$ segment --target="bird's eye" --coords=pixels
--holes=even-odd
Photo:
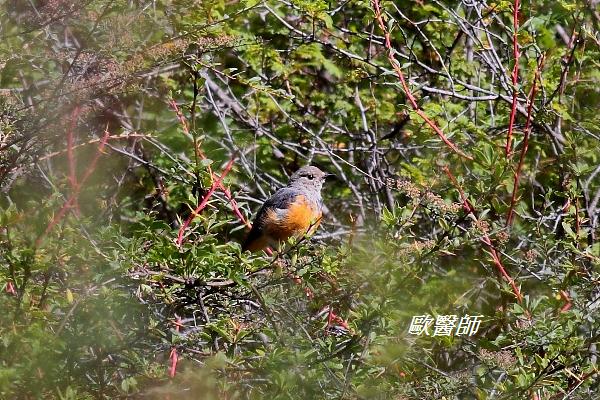
[[[313,180],[314,179],[314,175],[310,174],[306,176],[309,178],[307,179]]]

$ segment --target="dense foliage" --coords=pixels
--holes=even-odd
[[[0,22],[0,398],[110,399],[132,397],[210,399],[591,399],[598,391],[600,212],[600,8],[597,0],[486,1],[415,1],[236,0],[230,1],[4,0]],[[288,243],[273,254],[241,252],[240,244],[254,212],[299,166],[313,164],[338,176],[324,187],[325,219],[316,235]],[[473,335],[415,335],[408,331],[414,316],[483,315],[479,331]]]

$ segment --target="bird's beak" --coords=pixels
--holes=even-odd
[[[325,173],[324,179],[335,177],[336,177],[336,175],[332,173]]]

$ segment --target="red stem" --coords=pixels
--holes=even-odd
[[[572,303],[570,298],[567,292],[563,290],[562,289],[559,293],[561,297],[565,302],[565,303],[560,309],[561,312],[565,312],[569,310],[572,306]]]
[[[338,325],[341,326],[348,331],[350,331],[350,328],[347,322],[336,314],[334,313],[333,309],[330,304],[330,307],[329,305],[327,328],[331,327],[334,323],[340,324]]]
[[[225,167],[220,177],[219,177],[214,181],[209,190],[197,207],[188,218],[180,228],[178,234],[177,245],[180,247],[183,241],[183,236],[185,231],[192,221],[206,206],[210,198],[217,188],[217,187],[221,186],[221,182],[231,169],[233,165],[236,155],[234,154],[228,163]]]
[[[512,80],[513,90],[511,110],[508,129],[506,147],[505,149],[507,158],[510,154],[515,120],[517,109],[518,91],[517,86],[518,82],[519,64],[520,51],[518,42],[519,16],[519,0],[514,0],[513,19],[513,50],[514,66],[512,72]]]
[[[513,188],[509,210],[507,215],[506,226],[511,226],[513,221],[514,211],[521,173],[524,162],[525,156],[527,152],[529,144],[529,139],[531,131],[531,123],[534,100],[537,92],[537,84],[540,79],[541,70],[543,66],[545,58],[546,57],[542,56],[537,68],[534,79],[533,85],[529,93],[528,102],[527,117],[523,141],[523,145],[521,150],[518,164],[514,176]]]
[[[391,44],[391,37],[390,33],[386,28],[383,19],[379,2],[379,0],[372,0],[376,20],[385,37],[385,46],[387,50],[387,57],[390,63],[401,83],[403,89],[413,109],[434,131],[448,147],[457,154],[469,160],[473,159],[472,157],[465,154],[454,145],[446,136],[442,131],[420,108],[413,94],[408,86],[399,64],[395,57],[395,51]]]
[[[173,346],[171,350],[170,355],[171,364],[169,370],[169,375],[172,379],[175,375],[178,362],[178,355],[177,350],[175,346]],[[176,332],[179,332],[182,324],[181,319],[178,315],[175,324],[175,328]]]
[[[221,189],[229,201],[232,207],[234,213],[239,220],[250,229],[252,227],[251,223],[246,219],[239,209],[237,203],[231,194],[230,190],[226,187],[220,182],[219,183],[218,188]],[[177,117],[181,124],[183,129],[186,134],[191,135],[185,118],[174,100],[170,100],[169,104],[173,109],[176,113]],[[205,154],[199,148],[195,142],[194,144],[196,153],[202,160],[206,159]],[[213,183],[216,178],[215,174],[212,171],[209,165],[209,170]]]
[[[16,291],[14,286],[12,282],[12,281],[9,280],[6,285],[5,289],[7,293],[12,295],[16,296]]]
[[[98,147],[97,152],[94,158],[86,169],[82,178],[74,188],[71,195],[58,212],[49,223],[43,233],[36,238],[35,247],[37,248],[42,244],[44,239],[52,230],[64,217],[69,209],[76,203],[80,192],[83,186],[95,169],[98,160],[103,153],[103,150],[110,135],[108,129],[106,129],[103,137]]]
[[[504,279],[509,283],[518,302],[521,303],[523,298],[521,293],[515,282],[507,272],[501,261],[500,257],[488,235],[484,233],[481,240],[488,247],[488,251],[496,268]],[[465,210],[477,218],[476,210],[472,204],[470,203],[463,190],[453,175],[448,168],[444,165],[443,169],[459,192]]]
[[[176,373],[176,369],[178,361],[178,355],[177,351],[175,347],[174,346],[171,350],[170,355],[171,364],[169,370],[169,375],[172,379],[174,377]]]

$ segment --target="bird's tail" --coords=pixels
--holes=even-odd
[[[248,250],[252,252],[258,251],[263,249],[268,246],[268,242],[266,236],[262,234],[259,229],[256,229],[253,227],[246,238],[242,245],[242,251]]]

